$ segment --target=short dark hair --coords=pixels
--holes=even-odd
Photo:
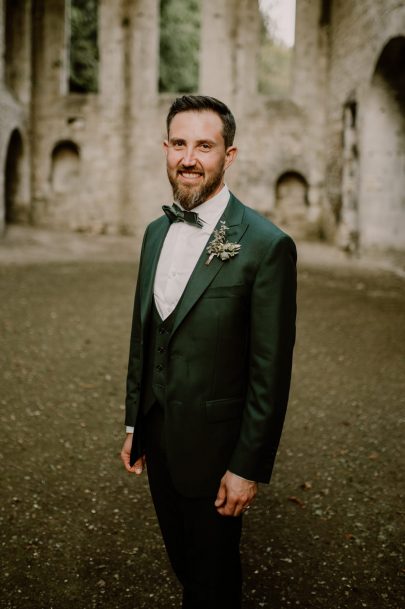
[[[198,95],[184,95],[184,96],[176,98],[171,107],[167,116],[166,122],[168,135],[171,122],[175,115],[183,112],[192,111],[202,112],[203,111],[212,111],[219,115],[223,124],[223,128],[222,133],[226,149],[233,144],[236,130],[236,125],[234,117],[229,108],[221,101],[213,97]]]

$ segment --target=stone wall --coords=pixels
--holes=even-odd
[[[31,31],[30,18],[31,4],[30,0],[0,0],[0,31],[5,34],[0,36],[0,57],[4,58],[0,63],[0,224],[0,235],[4,229],[6,217],[15,221],[28,221],[31,207],[30,179],[31,157],[29,132],[30,128],[30,105],[32,85],[32,78],[30,66]],[[6,21],[8,26],[6,35]]]
[[[405,156],[404,95],[398,92],[405,90],[404,79],[405,5],[394,0],[379,2],[372,0],[297,0],[295,58],[292,97],[307,116],[311,139],[305,153],[311,156],[312,175],[310,181],[319,205],[321,230],[325,237],[350,251],[373,246],[404,248],[405,241],[404,160]],[[378,61],[389,41],[396,38],[397,42],[386,60],[389,77],[384,76],[384,66],[376,73]]]
[[[404,154],[403,100],[399,95],[403,82],[399,73],[403,54],[405,7],[395,1],[297,0],[295,57],[291,93],[288,99],[276,99],[257,94],[257,60],[261,17],[257,2],[246,0],[225,0],[219,4],[205,0],[201,4],[200,75],[199,91],[227,101],[236,115],[239,158],[226,177],[230,187],[238,196],[300,238],[323,236],[352,251],[362,246],[404,247],[403,182],[400,178]],[[159,42],[159,0],[99,0],[98,40],[100,56],[98,93],[74,94],[68,92],[68,2],[59,0],[0,0],[0,46],[6,61],[0,61],[0,177],[0,231],[6,220],[30,221],[38,225],[108,233],[134,233],[139,243],[145,224],[158,214],[162,203],[170,199],[161,144],[165,134],[165,114],[175,95],[158,93]],[[398,41],[386,47],[393,37]]]
[[[329,36],[330,44],[330,56],[328,94],[328,112],[326,148],[327,154],[327,194],[330,205],[338,221],[342,222],[342,188],[341,179],[343,167],[342,138],[345,103],[356,102],[355,134],[358,151],[357,229],[360,245],[405,248],[405,198],[404,168],[405,150],[404,99],[393,101],[397,96],[395,85],[385,82],[376,83],[375,72],[379,58],[388,42],[395,37],[401,37],[405,44],[405,5],[394,0],[375,1],[363,0],[354,3],[347,0],[333,1]],[[404,86],[405,47],[403,43],[393,68],[398,89],[402,71],[402,86]],[[387,143],[387,138],[392,141],[397,130],[397,142]],[[389,122],[378,120],[386,115]]]

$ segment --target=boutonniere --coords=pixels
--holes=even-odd
[[[212,260],[215,256],[224,261],[237,255],[241,247],[241,244],[225,241],[226,235],[226,231],[229,230],[224,221],[221,221],[221,225],[219,229],[214,231],[214,237],[206,249],[209,255],[209,256],[205,264],[209,265]]]

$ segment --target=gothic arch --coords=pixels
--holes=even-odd
[[[51,157],[51,185],[54,193],[60,195],[67,194],[76,191],[78,187],[80,175],[80,167],[81,163],[80,156],[80,149],[78,145],[72,141],[68,140],[64,140],[57,143],[53,149]]]
[[[301,237],[305,237],[308,227],[308,209],[309,205],[308,198],[308,183],[304,176],[299,172],[292,170],[288,170],[280,175],[277,180],[275,186],[275,208],[277,220],[283,228],[290,232],[294,236]]]
[[[360,153],[360,229],[361,244],[367,246],[391,247],[401,249],[405,248],[405,75],[403,67],[405,63],[405,36],[398,36],[388,40],[378,58],[365,102]]]

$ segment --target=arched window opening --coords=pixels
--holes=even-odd
[[[384,47],[377,62],[363,113],[364,118],[362,131],[360,168],[360,227],[362,243],[367,246],[375,245],[383,247],[405,248],[405,173],[404,169],[405,157],[405,37],[401,36],[391,39]]]
[[[73,93],[96,93],[98,90],[98,73],[99,61],[98,38],[98,0],[70,0],[70,64],[69,91]]]
[[[22,171],[23,149],[23,144],[20,132],[18,130],[14,130],[11,135],[7,153],[5,171],[5,220],[6,224],[17,221],[17,213],[19,208],[22,188]]]
[[[200,25],[201,23],[200,4],[199,0],[160,0],[160,52],[159,75],[159,92],[176,92],[191,93],[198,90],[199,72]]]
[[[276,185],[276,217],[278,222],[295,236],[304,236],[307,230],[308,220],[308,185],[306,180],[300,173],[293,171],[287,171],[278,178]]]
[[[74,192],[77,188],[79,184],[80,174],[80,151],[78,146],[74,143],[70,141],[63,141],[56,145],[52,153],[51,183],[53,191],[57,194],[62,194]]]
[[[359,240],[358,213],[359,183],[359,161],[358,140],[357,117],[357,103],[354,99],[350,99],[343,107],[342,126],[342,166],[341,189],[341,205],[336,211],[336,219],[339,224],[339,236],[338,241],[341,248],[349,252],[354,253],[358,250]]]
[[[260,93],[277,97],[285,97],[289,95],[292,71],[293,52],[295,33],[295,0],[285,0],[282,4],[276,0],[259,0],[259,7],[263,18],[260,43],[259,58],[258,89]]]

